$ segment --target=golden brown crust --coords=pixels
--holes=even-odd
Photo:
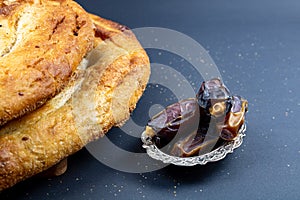
[[[76,133],[76,129],[72,113],[69,113],[70,107],[65,106],[53,113],[48,113],[47,117],[40,116],[36,114],[26,116],[20,121],[12,123],[17,126],[19,122],[20,124],[15,131],[11,130],[7,132],[5,128],[1,133],[0,139],[1,143],[0,158],[0,173],[2,178],[0,182],[0,188],[3,189],[12,185],[22,180],[42,171],[55,164],[60,160],[82,148],[82,143],[79,137]],[[38,112],[41,114],[45,111],[43,106]],[[62,124],[68,125],[65,128]]]
[[[121,26],[113,22],[94,16],[92,18],[95,24],[97,36],[101,33],[102,37],[97,37],[95,41],[97,45],[91,52],[88,57],[88,69],[77,70],[66,88],[54,98],[50,100],[43,106],[37,110],[7,124],[0,131],[0,142],[1,146],[0,153],[0,176],[3,177],[0,181],[0,190],[10,187],[18,182],[45,170],[54,165],[64,158],[77,151],[89,142],[102,136],[113,126],[120,125],[128,118],[130,113],[135,107],[146,86],[150,73],[149,59],[131,31],[127,30],[117,29]],[[106,39],[103,35],[109,36]],[[67,95],[71,92],[71,96]]]
[[[0,125],[5,123],[10,120],[36,108],[60,91],[68,82],[70,77],[82,59],[93,46],[94,39],[93,26],[92,22],[88,15],[79,5],[72,1],[68,0],[62,1],[33,0],[3,1],[0,1]]]

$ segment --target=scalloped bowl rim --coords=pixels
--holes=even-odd
[[[234,149],[235,149],[242,145],[243,139],[246,135],[245,133],[246,129],[246,124],[244,123],[240,129],[238,135],[234,140],[227,142],[223,145],[208,153],[202,155],[190,157],[183,157],[185,158],[169,155],[163,152],[154,144],[149,143],[146,138],[148,138],[148,136],[146,136],[145,132],[142,133],[141,138],[144,144],[143,143],[143,148],[145,148],[147,153],[151,158],[162,161],[164,163],[175,164],[173,165],[184,166],[204,165],[209,162],[213,162],[218,161],[224,158],[225,158],[228,153],[232,153]]]

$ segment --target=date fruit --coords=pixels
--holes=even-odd
[[[245,114],[247,111],[247,101],[239,96],[230,95],[229,91],[220,79],[215,78],[205,82],[203,82],[195,98],[184,99],[167,107],[162,111],[153,117],[148,123],[145,131],[147,136],[151,137],[151,142],[153,143],[164,152],[171,155],[181,157],[188,157],[200,155],[210,152],[227,142],[235,139],[238,135],[240,129],[245,121]]]

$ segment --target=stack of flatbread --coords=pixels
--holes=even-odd
[[[104,135],[111,127],[121,125],[129,118],[130,112],[134,109],[146,86],[150,73],[149,58],[131,31],[124,26],[88,13],[79,5],[75,2],[70,0],[0,0],[0,190],[10,187],[18,182],[35,175],[48,169],[82,148],[88,143]]]

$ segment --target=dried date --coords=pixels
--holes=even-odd
[[[187,157],[201,155],[211,151],[228,141],[230,141],[237,137],[239,130],[244,123],[245,118],[245,114],[247,110],[247,101],[239,96],[231,96],[229,91],[220,79],[213,79],[203,82],[195,98],[185,99],[169,106],[152,118],[148,123],[146,129],[146,134],[152,138],[152,142],[160,149],[169,154],[180,157]]]

